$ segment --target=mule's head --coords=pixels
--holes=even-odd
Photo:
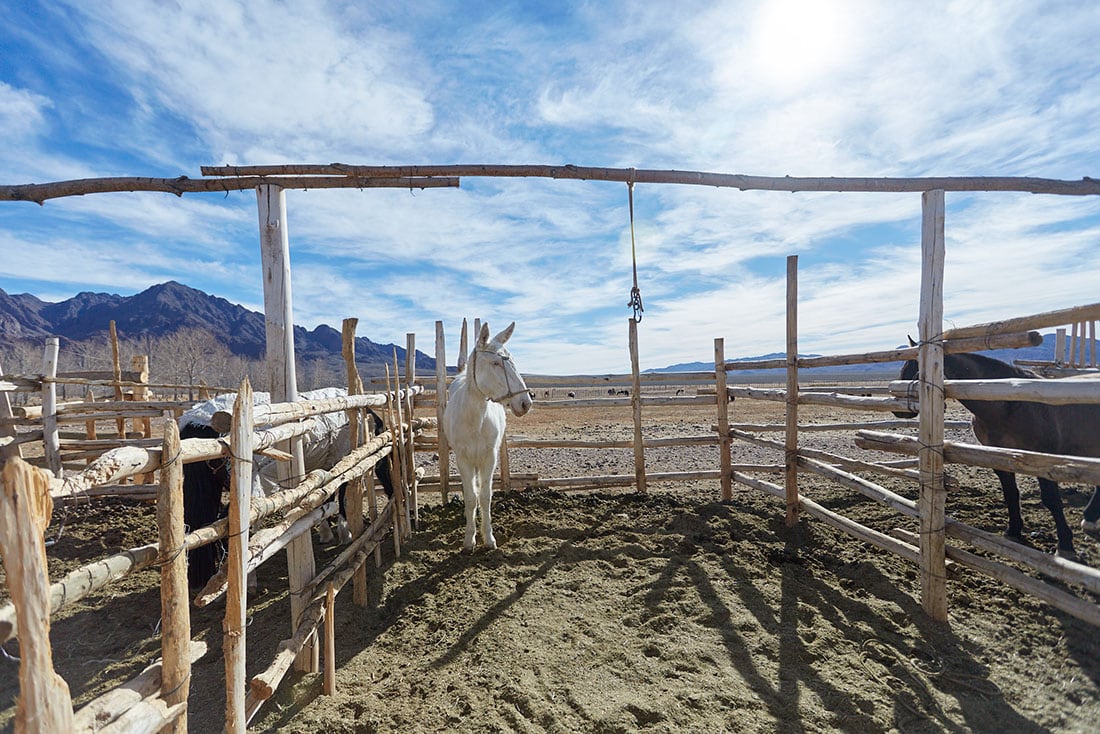
[[[483,323],[471,360],[472,365],[470,378],[478,391],[485,395],[487,399],[509,406],[515,416],[522,416],[530,410],[533,404],[533,399],[509,352],[504,346],[514,331],[516,322],[512,322],[508,327],[490,339],[488,323]]]

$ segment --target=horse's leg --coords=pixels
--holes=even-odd
[[[466,551],[473,550],[476,544],[476,532],[475,515],[478,503],[478,488],[477,484],[479,479],[475,468],[460,463],[458,468],[462,478],[466,525],[466,531],[463,546]]]
[[[1072,559],[1076,558],[1072,537],[1072,532],[1066,520],[1058,484],[1050,479],[1038,478],[1041,492],[1041,502],[1050,512],[1053,517],[1056,527],[1058,546],[1056,553],[1058,556]]]
[[[1020,506],[1020,497],[1015,474],[1010,472],[994,470],[1001,484],[1005,503],[1010,518],[1004,535],[1008,538],[1023,543],[1023,525]]]
[[[1096,486],[1092,497],[1083,512],[1083,518],[1081,524],[1082,529],[1087,532],[1094,533],[1100,533],[1100,486]]]
[[[491,550],[498,546],[492,529],[491,520],[492,478],[495,467],[493,461],[487,468],[482,466],[480,491],[478,495],[478,503],[481,515],[481,522],[482,538],[485,548]]]

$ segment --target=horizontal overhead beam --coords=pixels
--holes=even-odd
[[[690,171],[583,167],[569,164],[556,166],[542,165],[493,165],[475,164],[392,166],[370,166],[334,163],[321,165],[202,166],[203,176],[257,176],[346,175],[366,178],[404,176],[515,177],[534,177],[648,183],[670,183],[734,188],[745,190],[848,192],[921,192],[938,189],[949,191],[1011,191],[1071,195],[1100,195],[1100,180],[1088,177],[1076,180],[1012,177],[841,178],[833,177],[772,177]]]
[[[276,180],[262,177],[204,178],[195,179],[184,176],[173,178],[119,177],[80,179],[39,184],[0,185],[0,201],[31,201],[40,204],[49,199],[98,193],[148,191],[166,192],[181,196],[185,193],[222,192],[252,189],[261,185],[277,185],[283,188],[306,189],[351,188],[384,188],[421,189],[459,186],[459,179],[454,177],[375,177],[303,175],[299,176],[281,177]]]

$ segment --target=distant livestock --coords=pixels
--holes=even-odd
[[[184,464],[184,523],[190,530],[206,526],[227,515],[221,496],[230,489],[230,473],[227,459]],[[349,423],[343,410],[316,417],[318,429],[303,437],[303,455],[306,471],[329,468],[350,451]],[[216,438],[220,435],[210,424],[215,412],[232,411],[237,393],[226,393],[192,407],[179,418],[181,439],[197,437]],[[189,585],[200,588],[214,575],[224,552],[223,544],[216,543],[197,548],[189,554],[188,573]],[[261,497],[280,489],[275,460],[266,456],[254,455],[252,496]],[[377,464],[375,471],[379,483],[389,497],[393,492],[389,461],[383,460]],[[301,393],[299,400],[315,400],[347,395],[346,391],[337,387]],[[270,404],[270,395],[264,392],[255,392],[254,405]],[[341,542],[346,542],[349,534],[342,518],[336,523]],[[318,527],[325,542],[331,542],[332,532],[325,523]],[[373,412],[376,435],[382,431],[382,421]],[[344,512],[344,486],[339,489],[340,512]]]

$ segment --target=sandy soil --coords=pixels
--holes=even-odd
[[[462,508],[456,498],[442,507],[434,494],[421,510],[421,527],[395,561],[388,543],[383,568],[372,575],[377,605],[362,610],[345,593],[337,601],[337,694],[322,696],[320,675],[292,675],[252,723],[256,731],[321,732],[422,731],[931,731],[1094,732],[1100,729],[1100,631],[966,569],[949,581],[950,623],[942,626],[923,616],[915,566],[806,519],[793,529],[784,527],[780,502],[741,487],[731,503],[719,503],[717,481],[652,487],[648,497],[625,491],[570,494],[540,490],[500,491],[493,502],[498,551],[461,552]],[[53,624],[54,659],[79,705],[133,675],[158,654],[156,574],[145,571],[78,605]],[[157,534],[150,507],[113,500],[59,510],[49,551],[53,579],[84,560],[148,541]],[[211,646],[194,670],[190,702],[192,732],[222,729],[221,606],[193,611],[193,634]],[[284,564],[278,560],[262,569],[248,634],[250,675],[262,669],[289,628]],[[537,410],[510,426],[513,433],[531,436],[626,438],[630,433],[627,412]],[[554,475],[632,473],[631,451],[513,451],[510,470]],[[948,498],[949,513],[997,533],[1006,521],[992,472],[950,467],[960,486]],[[908,525],[887,510],[807,476],[805,495],[881,530]],[[648,436],[709,433],[714,409],[693,411],[647,411]],[[697,448],[648,452],[650,470],[716,469],[717,449]],[[1025,521],[1037,548],[1053,549],[1052,525],[1030,479],[1024,478]],[[0,661],[0,726],[9,731],[18,687],[16,664]],[[735,421],[777,421],[782,406],[737,401]],[[807,445],[858,454],[847,435],[805,434]],[[1085,562],[1100,567],[1100,542],[1077,532],[1078,550]],[[1065,488],[1070,523],[1078,523],[1087,488]],[[736,462],[777,462],[766,450],[736,446]],[[824,422],[841,419],[826,409],[804,410],[804,420]],[[888,487],[913,498],[916,488],[888,479]],[[339,549],[318,547],[319,564]]]

